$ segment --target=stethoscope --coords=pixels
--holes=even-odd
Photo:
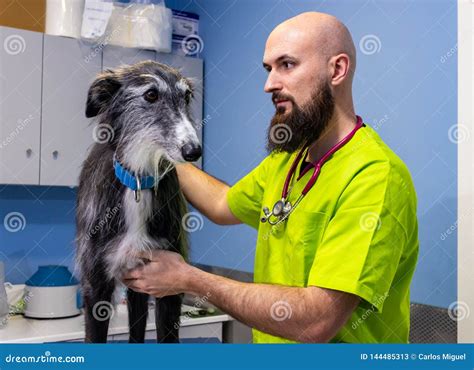
[[[262,223],[268,222],[270,225],[275,226],[285,221],[302,200],[304,197],[314,185],[320,173],[322,167],[329,158],[338,150],[351,140],[357,131],[359,129],[364,126],[361,116],[357,116],[357,123],[353,130],[339,142],[330,149],[316,164],[310,162],[296,180],[299,181],[312,167],[314,172],[294,204],[292,205],[288,199],[291,193],[293,186],[289,187],[294,174],[303,155],[309,147],[307,146],[303,147],[292,164],[286,178],[282,192],[282,198],[275,203],[270,213],[269,207],[263,207],[264,216],[260,219]]]

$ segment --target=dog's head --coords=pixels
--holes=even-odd
[[[135,161],[145,161],[152,157],[163,156],[171,162],[196,161],[201,155],[201,148],[190,112],[190,105],[193,95],[193,86],[191,81],[183,76],[175,69],[153,61],[148,61],[107,70],[96,78],[89,89],[86,107],[86,117],[100,116],[99,123],[110,125],[114,133],[110,137],[112,145],[119,151],[122,156],[135,158]]]

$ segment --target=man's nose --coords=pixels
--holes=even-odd
[[[283,87],[281,81],[279,80],[277,75],[272,72],[270,72],[268,76],[264,87],[264,91],[267,93],[271,93],[277,91],[281,91]]]

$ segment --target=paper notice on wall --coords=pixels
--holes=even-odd
[[[113,1],[95,0],[86,0],[84,10],[82,23],[81,36],[83,38],[96,40],[104,35],[108,22],[113,10]]]

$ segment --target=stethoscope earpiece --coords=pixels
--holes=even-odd
[[[269,207],[265,207],[263,208],[264,216],[261,217],[261,222],[263,223],[267,222],[267,221],[269,218],[271,214],[268,208]]]

